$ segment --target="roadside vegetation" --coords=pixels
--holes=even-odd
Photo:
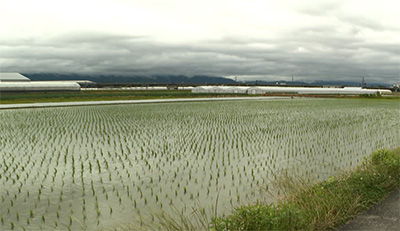
[[[309,184],[305,180],[284,176],[278,182],[278,187],[284,193],[284,197],[275,204],[267,204],[259,203],[247,205],[236,208],[231,215],[223,217],[214,218],[209,229],[218,231],[227,230],[328,230],[342,225],[356,215],[366,210],[383,199],[391,192],[400,186],[400,148],[393,151],[385,150],[379,150],[375,152],[358,167],[353,171],[344,173],[337,177],[332,177],[322,182],[315,184]]]
[[[331,177],[324,181],[313,184],[308,180],[282,175],[274,184],[280,195],[276,203],[266,203],[260,202],[236,207],[230,215],[224,216],[216,216],[218,200],[213,208],[207,211],[203,208],[195,209],[191,215],[182,215],[177,211],[171,214],[165,213],[156,214],[150,222],[142,218],[134,224],[118,227],[117,230],[180,230],[239,231],[292,230],[334,230],[359,214],[367,210],[382,200],[391,192],[400,186],[400,147],[392,151],[383,149],[375,152],[354,170],[345,172],[336,177]]]
[[[119,90],[121,91],[113,90],[101,90],[97,91],[66,92],[53,92],[31,93],[0,93],[0,104],[34,103],[55,102],[64,102],[87,101],[95,101],[118,100],[134,100],[147,99],[190,98],[206,97],[233,96],[250,96],[246,94],[234,94],[212,93],[193,93],[189,90],[161,90],[145,91]]]
[[[153,99],[184,98],[215,97],[223,97],[246,96],[250,97],[260,95],[252,95],[236,93],[193,93],[189,90],[153,90],[149,91],[141,90],[103,90],[89,91],[83,90],[80,92],[52,92],[8,93],[0,93],[0,104],[36,103],[57,102],[67,102],[90,101],[127,100]],[[393,94],[384,96],[370,95],[350,96],[352,95],[308,95],[286,94],[264,94],[264,96],[274,96],[297,97],[324,98],[355,98],[378,99],[393,99],[400,100],[400,94],[394,92]]]

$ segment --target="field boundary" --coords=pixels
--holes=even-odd
[[[391,193],[397,189],[400,185],[400,147],[392,151],[385,149],[375,151],[370,157],[366,158],[362,164],[355,169],[344,173],[340,175],[315,184],[311,184],[301,179],[284,175],[277,183],[284,197],[275,204],[266,204],[261,202],[254,204],[243,205],[234,209],[231,215],[219,217],[215,217],[211,223],[212,230],[220,231],[233,230],[331,230],[341,226],[384,200]]]
[[[58,107],[84,106],[107,105],[130,104],[162,103],[185,102],[191,102],[214,101],[222,101],[245,100],[263,100],[292,99],[291,97],[275,96],[276,97],[266,96],[260,97],[221,97],[199,98],[187,98],[165,99],[153,99],[131,100],[118,100],[96,101],[89,101],[67,102],[60,102],[38,103],[32,103],[10,104],[0,104],[0,110],[9,109],[18,109],[35,108]]]

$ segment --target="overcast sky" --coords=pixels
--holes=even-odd
[[[0,72],[43,72],[130,75],[148,75],[161,74],[184,75],[209,75],[233,77],[237,76],[239,80],[251,79],[270,80],[291,80],[292,75],[297,80],[309,81],[318,80],[343,80],[360,81],[364,75],[366,82],[398,83],[400,78],[400,1],[394,0],[215,0],[72,0],[65,1],[44,0],[0,0]]]

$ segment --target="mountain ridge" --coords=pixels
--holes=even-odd
[[[322,86],[326,85],[343,86],[361,86],[361,82],[351,81],[329,80],[316,80],[310,83],[302,81],[284,81],[280,80],[272,81],[257,80],[245,81],[236,81],[232,79],[224,77],[203,75],[197,75],[190,77],[183,75],[153,75],[149,76],[139,75],[129,75],[125,76],[119,75],[101,75],[79,74],[73,73],[69,74],[51,73],[24,73],[24,75],[34,81],[52,81],[75,80],[89,80],[101,84],[173,84],[177,85],[182,84],[228,84],[261,85],[287,85],[310,86]],[[391,85],[379,83],[368,83],[365,85],[369,87],[374,86],[390,87]]]

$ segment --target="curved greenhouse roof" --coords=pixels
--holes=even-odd
[[[359,87],[332,88],[310,87],[292,87],[260,86],[256,87],[234,86],[229,87],[227,86],[200,86],[192,89],[192,93],[241,93],[256,94],[279,93],[304,94],[342,94],[352,95],[373,94],[377,94],[378,92],[382,94],[390,94],[391,92],[390,90],[378,89],[366,89]]]
[[[193,88],[192,87],[192,92],[195,93],[247,93],[247,92],[250,87],[242,86],[201,86]]]
[[[0,82],[18,82],[22,81],[26,82],[31,80],[30,79],[18,73],[0,73]]]
[[[333,88],[329,88],[307,87],[253,87],[248,90],[249,94],[255,94],[278,93],[283,93],[306,94],[329,94],[354,95],[373,94],[377,94],[378,92],[382,94],[391,93],[391,90],[373,89],[366,89],[359,87],[355,87]]]
[[[75,82],[0,82],[0,92],[25,92],[46,91],[80,91],[80,88],[81,89],[79,84]]]

